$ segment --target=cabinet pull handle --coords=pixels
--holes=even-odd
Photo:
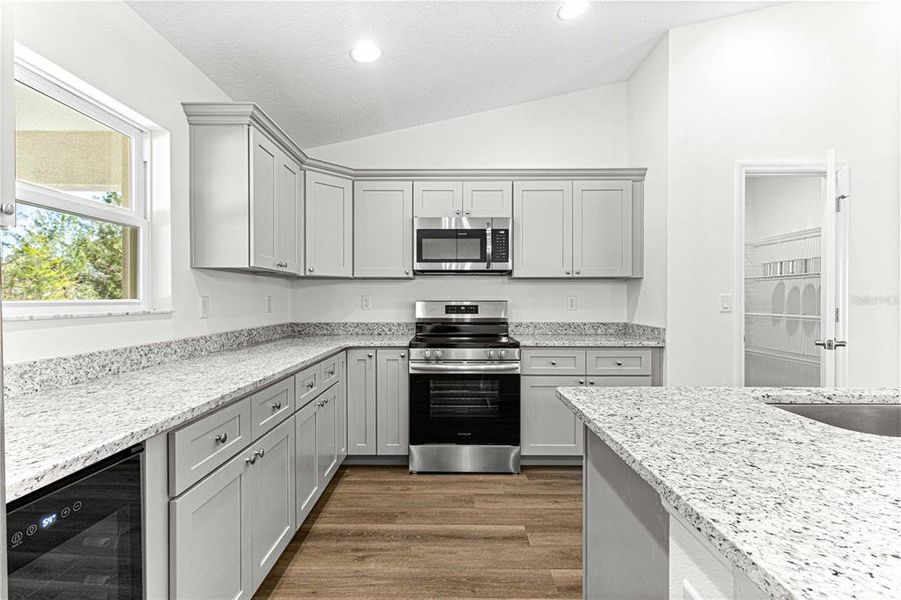
[[[327,374],[329,376],[334,376],[335,372],[333,369],[332,371],[328,371]]]
[[[265,449],[262,448],[255,453],[261,458],[263,458],[265,454]]]
[[[315,382],[310,382],[306,384],[306,387],[309,389],[313,389],[315,386]]]
[[[255,464],[257,458],[256,454],[255,454],[248,458],[245,458],[245,463],[251,465]]]
[[[282,404],[280,401],[272,404],[272,409],[275,410],[279,410],[282,408]]]
[[[623,366],[623,362],[621,361],[615,361],[615,364],[618,366]]]
[[[228,438],[227,432],[222,432],[224,433],[218,434],[216,435],[214,441],[218,443],[225,443],[227,440],[227,436]]]

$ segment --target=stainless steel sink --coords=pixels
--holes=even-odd
[[[804,417],[830,425],[841,428],[864,433],[895,437],[901,437],[901,404],[794,404],[774,403],[770,405]]]

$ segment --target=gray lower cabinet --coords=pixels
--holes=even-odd
[[[215,598],[248,599],[287,545],[294,532],[294,424],[289,418],[181,496],[170,502],[171,551],[170,556],[173,597],[189,599]]]
[[[407,349],[379,349],[377,353],[377,374],[376,378],[377,396],[377,418],[376,422],[377,434],[377,452],[381,455],[405,455],[409,453],[409,379]]]
[[[376,437],[376,349],[351,349],[347,353],[347,450],[349,455],[373,455],[377,454]]]
[[[313,400],[295,414],[296,441],[295,446],[296,498],[296,525],[299,526],[311,511],[321,492],[319,461],[320,454],[318,447],[319,436],[317,432],[319,416],[317,402]]]
[[[343,398],[340,385],[334,385],[328,389],[316,400],[318,413],[317,422],[317,431],[318,471],[319,481],[324,485],[331,477],[337,469],[339,462],[339,429],[338,424],[339,404]]]
[[[556,387],[584,385],[584,376],[522,376],[521,381],[521,443],[523,456],[537,455],[552,456],[581,456],[583,448],[582,429],[581,421],[556,396]]]

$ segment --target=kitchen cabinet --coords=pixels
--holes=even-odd
[[[347,451],[349,455],[377,455],[376,434],[376,349],[352,349],[347,352]]]
[[[298,527],[309,514],[319,497],[322,485],[320,478],[318,441],[320,437],[317,433],[319,416],[317,402],[311,402],[295,413],[295,463],[296,485],[296,527]]]
[[[512,201],[513,183],[509,181],[463,181],[463,216],[490,217],[512,217]]]
[[[522,376],[521,381],[521,451],[523,456],[539,455],[550,456],[581,456],[583,447],[582,424],[575,414],[556,397],[556,387],[581,386],[585,383],[584,376]]]
[[[572,181],[515,181],[513,199],[513,276],[527,278],[572,278],[572,262],[573,256]]]
[[[305,238],[306,274],[310,276],[325,277],[341,277],[350,278],[353,274],[352,256],[353,242],[353,205],[351,180],[331,175],[309,171],[306,175],[305,214]]]
[[[291,540],[295,531],[295,429],[293,421],[289,420],[282,423],[252,445],[250,449],[255,453],[255,461],[251,466],[250,512],[251,530],[252,581],[254,590],[260,585]]]
[[[446,217],[463,216],[463,185],[461,181],[414,181],[413,186],[414,217]]]
[[[353,196],[353,275],[357,278],[413,278],[413,185],[411,181],[355,181]]]
[[[294,534],[294,424],[289,418],[182,495],[170,502],[172,590],[174,598],[248,598],[265,577]]]
[[[192,124],[190,158],[192,267],[279,273],[297,275],[302,274],[304,217],[303,210],[304,176],[299,164],[284,148],[255,126],[232,124]]]
[[[250,466],[245,461],[252,453],[243,451],[182,496],[170,502],[170,535],[171,593],[173,598],[212,598],[249,599],[252,594],[252,556],[246,545],[251,535],[251,521],[249,517],[251,508]]]
[[[513,204],[514,223],[513,242],[513,276],[527,278],[611,278],[640,277],[642,273],[642,243],[643,203],[637,199],[632,180],[598,180],[576,181],[514,181]]]
[[[316,426],[318,461],[318,474],[320,482],[327,483],[335,473],[339,464],[339,457],[340,447],[338,415],[342,412],[338,407],[343,398],[343,387],[336,384],[329,388],[315,401],[318,411]]]
[[[376,376],[377,396],[377,436],[377,452],[381,455],[408,455],[409,435],[409,383],[407,349],[379,349],[377,353],[377,372]]]

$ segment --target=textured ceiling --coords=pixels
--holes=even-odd
[[[761,2],[597,2],[581,17],[570,22],[556,19],[559,2],[169,2],[131,2],[130,6],[236,101],[255,101],[274,118],[301,147],[312,147],[626,80],[667,29],[759,8]],[[361,38],[375,39],[384,51],[381,60],[370,64],[356,64],[348,58],[351,45]]]

